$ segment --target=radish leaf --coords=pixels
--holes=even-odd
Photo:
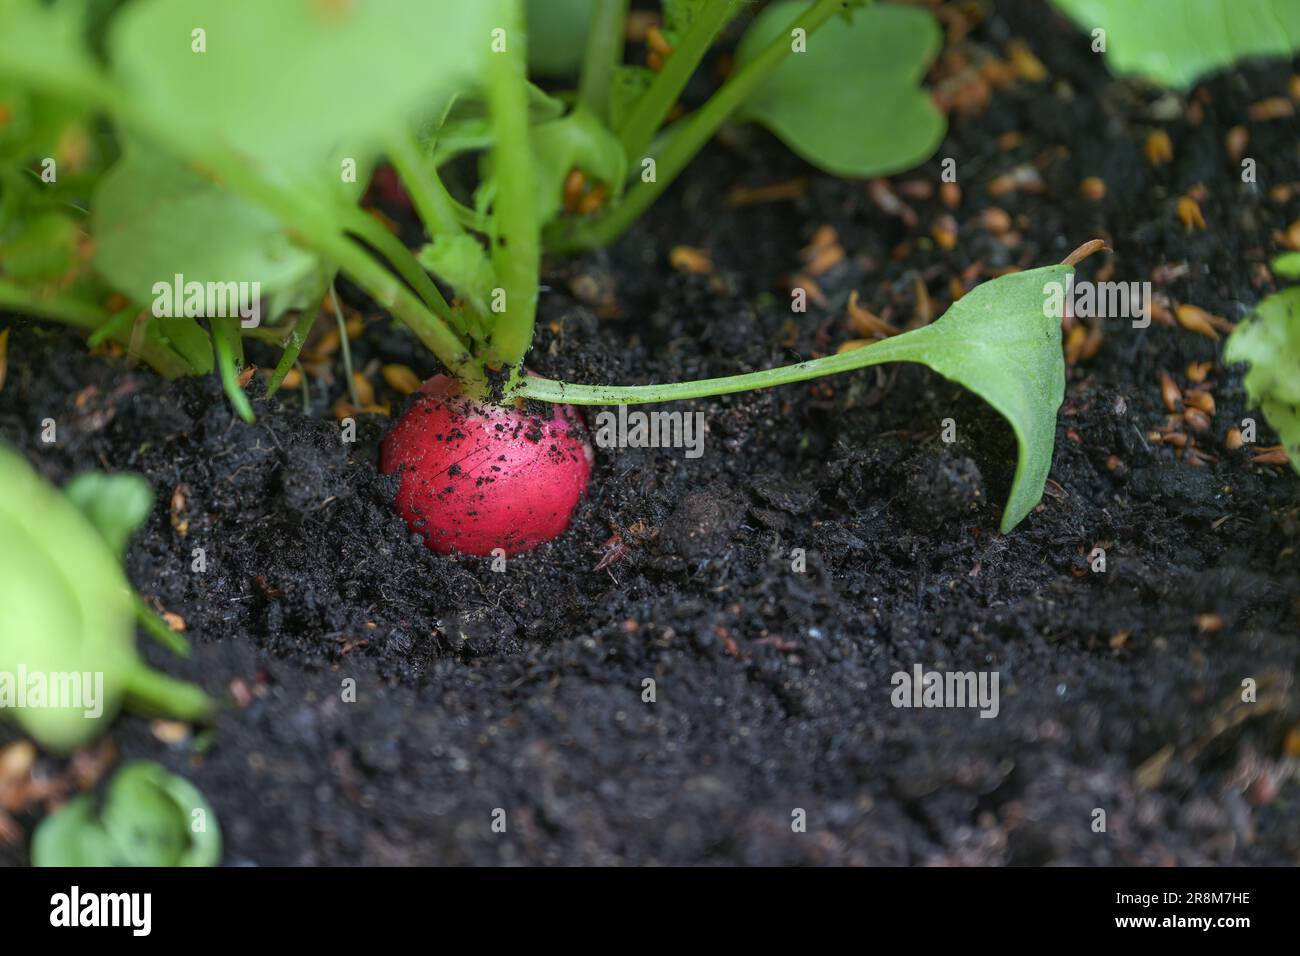
[[[945,130],[945,119],[918,83],[942,43],[941,31],[931,14],[920,9],[878,4],[832,19],[806,39],[806,52],[794,51],[783,60],[740,109],[738,118],[756,121],[768,127],[796,153],[825,171],[844,176],[876,176],[909,168],[928,158],[940,144]],[[774,41],[806,4],[784,0],[764,8],[747,31],[735,53],[738,70]]]
[[[134,0],[113,20],[108,46],[115,75],[135,99],[137,107],[188,137],[207,137],[263,160],[280,175],[305,168],[317,170],[328,160],[338,161],[342,142],[377,149],[388,127],[445,96],[475,86],[491,48],[490,4],[440,0],[386,0],[382,3],[322,3],[317,0]],[[341,157],[360,158],[356,152],[341,150]]]
[[[1065,378],[1059,316],[1051,314],[1049,289],[1062,287],[1074,267],[1063,264],[1003,276],[980,285],[957,301],[941,318],[929,325],[852,350],[786,366],[724,377],[669,384],[633,386],[578,385],[531,376],[522,379],[512,390],[511,396],[582,405],[630,404],[671,401],[720,395],[798,382],[896,361],[920,363],[977,394],[1009,421],[1018,442],[1018,461],[1000,527],[1005,534],[1017,525],[1040,501],[1052,461],[1057,411],[1063,399]]]
[[[92,199],[92,232],[95,239],[94,265],[107,281],[138,303],[149,303],[155,298],[154,283],[171,283],[175,275],[182,275],[185,283],[226,283],[233,279],[259,284],[262,295],[282,294],[288,308],[294,292],[305,285],[317,288],[321,264],[317,257],[293,244],[274,215],[246,201],[196,173],[170,157],[143,144],[130,143],[123,158],[102,179]],[[165,332],[181,321],[180,303],[172,303],[176,315],[160,321]],[[205,370],[212,368],[209,354]]]
[[[120,560],[130,536],[147,518],[153,503],[153,493],[147,481],[138,475],[128,473],[111,475],[99,472],[87,472],[75,478],[64,487],[64,496],[78,508],[95,529],[108,547]]]
[[[33,838],[32,861],[34,866],[216,866],[221,860],[221,838],[214,811],[194,785],[151,762],[133,761],[122,765],[107,788],[102,810],[97,810],[93,794],[80,795],[41,822]]]
[[[1052,1],[1085,31],[1104,30],[1107,61],[1116,74],[1135,74],[1155,83],[1177,89],[1187,89],[1202,76],[1249,57],[1288,57],[1300,47],[1300,5],[1291,0],[1062,0]]]
[[[1250,367],[1243,381],[1249,397],[1264,413],[1270,424],[1278,433],[1294,469],[1300,474],[1300,286],[1293,286],[1263,300],[1252,315],[1232,332],[1225,345],[1224,358],[1226,362],[1248,362]]]

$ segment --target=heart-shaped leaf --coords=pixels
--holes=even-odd
[[[1084,0],[1052,0],[1097,42],[1104,34],[1106,55],[1111,69],[1118,74],[1133,74],[1174,89],[1188,89],[1199,77],[1249,57],[1288,57],[1300,47],[1300,3],[1292,0]]]
[[[791,52],[743,105],[737,117],[763,123],[801,157],[832,174],[847,176],[876,176],[909,168],[927,159],[940,144],[946,128],[945,119],[918,83],[941,45],[941,32],[934,18],[925,10],[879,3],[830,20],[806,39],[806,50]],[[740,69],[778,36],[807,3],[784,0],[766,7],[750,26],[736,51],[736,66]]]

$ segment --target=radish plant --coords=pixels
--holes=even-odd
[[[383,467],[402,474],[398,509],[435,550],[519,552],[561,533],[589,478],[592,454],[573,406],[663,402],[775,386],[894,361],[921,363],[977,393],[1009,420],[1019,444],[1019,459],[1001,527],[1010,531],[1039,501],[1049,467],[1064,378],[1057,317],[1043,314],[1044,285],[1064,281],[1069,263],[1010,275],[977,287],[934,324],[842,354],[758,372],[701,381],[626,386],[561,382],[525,373],[536,313],[542,255],[591,248],[614,240],[654,201],[725,122],[761,122],[809,162],[838,175],[875,176],[909,168],[929,157],[943,137],[943,119],[918,84],[940,44],[939,28],[925,10],[863,0],[783,0],[765,6],[740,37],[731,74],[702,106],[669,123],[673,107],[709,51],[749,6],[739,0],[666,0],[647,68],[624,64],[626,0],[531,4],[532,11],[577,11],[573,28],[537,21],[531,52],[523,0],[103,0],[0,0],[0,141],[13,161],[0,175],[0,306],[76,326],[94,342],[114,339],[165,375],[219,372],[235,409],[252,418],[239,376],[246,337],[283,345],[268,391],[273,396],[299,355],[325,289],[341,273],[412,331],[439,358],[447,373],[428,383],[384,444]],[[414,251],[356,205],[362,189],[384,159],[395,171],[429,239]],[[550,72],[578,70],[577,91],[552,96],[528,80],[529,53]],[[473,191],[456,194],[446,168],[478,160]],[[250,311],[245,286],[261,297]]]

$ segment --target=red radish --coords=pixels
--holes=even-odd
[[[395,171],[391,166],[384,165],[376,168],[370,189],[391,206],[401,210],[412,210],[412,202],[410,197]]]
[[[440,374],[423,383],[418,397],[382,442],[381,469],[385,474],[401,471],[395,505],[413,532],[422,536],[430,549],[446,554],[453,548],[462,553],[484,556],[501,547],[509,555],[520,554],[563,533],[588,483],[593,455],[582,421],[571,405],[551,405],[549,421],[514,408],[490,405],[463,396],[456,380]]]

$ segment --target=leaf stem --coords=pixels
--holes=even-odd
[[[578,92],[578,102],[586,106],[606,127],[610,124],[610,108],[614,74],[623,57],[625,22],[629,0],[595,0],[583,61]]]
[[[709,397],[793,383],[894,361],[923,361],[935,327],[931,325],[846,352],[776,368],[730,376],[675,383],[633,386],[579,385],[533,376],[523,378],[511,392],[512,396],[549,402],[582,405],[613,405],[652,403]]]
[[[492,169],[497,185],[494,207],[498,229],[492,245],[492,259],[505,296],[505,311],[496,317],[491,336],[491,354],[509,369],[511,382],[518,376],[518,369],[532,341],[538,293],[540,262],[540,239],[529,131],[523,18],[520,0],[496,0],[496,12],[508,38],[506,48],[488,56],[487,99],[496,138],[492,153]]]
[[[206,719],[211,713],[214,705],[212,700],[197,686],[171,677],[151,668],[141,660],[125,681],[125,692],[132,709],[153,715],[168,715],[182,720],[195,721]]]
[[[190,657],[191,649],[189,642],[183,635],[175,631],[137,594],[132,592],[137,621],[151,637],[180,657]]]
[[[463,232],[452,198],[434,169],[423,158],[412,134],[403,124],[393,131],[387,139],[387,150],[389,158],[410,195],[417,212],[431,238],[439,234],[458,235]]]
[[[335,317],[340,338],[340,345],[346,378],[349,398],[353,407],[360,408],[361,403],[357,394],[348,332],[333,282],[328,292]]]
[[[801,13],[766,47],[718,90],[704,106],[675,125],[655,156],[655,178],[650,181],[639,181],[608,215],[596,220],[572,223],[555,231],[550,245],[560,251],[571,251],[605,245],[619,237],[660,195],[730,116],[791,52],[791,32],[802,28],[809,37],[836,13],[846,8],[848,0],[818,0],[811,7]],[[671,64],[674,57],[670,57],[665,67]]]
[[[669,56],[650,86],[636,102],[618,132],[626,155],[633,165],[639,165],[640,158],[717,37],[743,6],[742,0],[715,0],[701,6],[685,35]]]
[[[348,229],[381,254],[385,259],[418,294],[430,311],[463,334],[467,331],[432,279],[404,243],[395,236],[379,222],[359,208],[349,208],[346,213]]]
[[[271,399],[281,386],[290,368],[298,364],[299,356],[309,336],[316,319],[319,315],[321,294],[313,297],[313,304],[303,310],[296,320],[290,333],[283,343],[280,357],[267,385],[266,398]]]
[[[216,361],[223,387],[235,411],[244,422],[251,423],[256,420],[251,404],[246,394],[240,386],[238,366],[242,364],[242,341],[239,328],[236,320],[218,318],[211,320],[212,339],[215,347]]]

